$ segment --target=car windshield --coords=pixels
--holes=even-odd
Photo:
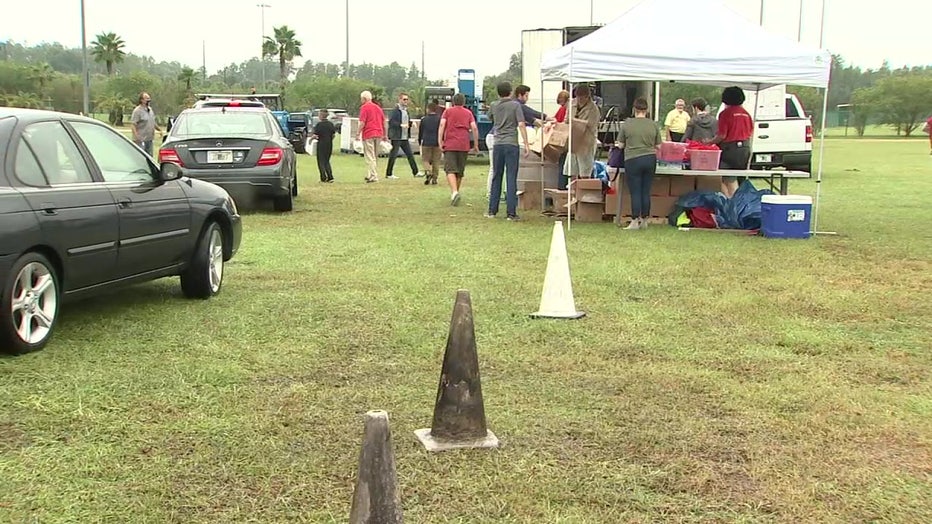
[[[172,135],[181,138],[204,137],[241,137],[246,138],[268,136],[271,132],[267,115],[260,112],[212,111],[182,114],[172,128]]]

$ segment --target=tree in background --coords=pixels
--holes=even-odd
[[[898,72],[879,81],[876,86],[880,111],[884,116],[884,122],[892,126],[897,130],[897,134],[901,133],[908,137],[923,124],[924,120],[932,110],[932,73],[928,72]]]
[[[119,36],[112,32],[98,34],[92,44],[92,48],[91,52],[95,62],[102,63],[106,66],[107,75],[112,76],[114,69],[114,65],[124,61],[126,54],[123,50],[125,47],[125,42]]]
[[[191,91],[192,82],[195,76],[195,72],[191,67],[184,66],[178,76],[178,80],[184,82],[186,91]]]
[[[36,92],[41,95],[46,95],[46,89],[55,77],[56,73],[49,64],[44,62],[32,66],[30,70],[29,79],[34,82],[37,89]]]
[[[263,44],[263,58],[277,58],[279,62],[279,69],[281,81],[281,88],[283,92],[292,68],[292,62],[294,58],[302,56],[301,49],[302,43],[296,37],[295,32],[286,25],[281,26],[273,29],[274,37],[265,37]]]
[[[879,112],[879,104],[880,98],[877,89],[872,87],[856,89],[851,96],[851,114],[854,126],[858,136],[863,137],[867,126],[870,120],[875,114]]]
[[[485,76],[483,82],[483,90],[482,97],[488,103],[499,99],[496,88],[498,83],[505,81],[510,81],[514,87],[522,82],[522,54],[519,52],[511,55],[508,69],[504,72],[497,75]]]

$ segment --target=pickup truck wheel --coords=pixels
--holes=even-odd
[[[298,178],[296,168],[292,170],[292,185],[291,192],[292,196],[298,196]]]
[[[18,355],[42,349],[50,339],[56,325],[59,307],[60,287],[58,277],[53,265],[43,256],[37,253],[27,253],[17,260],[6,277],[0,295],[0,351],[10,354]]]
[[[224,270],[223,233],[219,225],[211,220],[204,229],[200,237],[189,265],[181,274],[181,285],[184,295],[189,298],[206,299],[218,294],[221,288]]]

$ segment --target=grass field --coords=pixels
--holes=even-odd
[[[364,413],[371,408],[390,411],[406,521],[414,523],[834,522],[932,523],[932,207],[932,161],[923,143],[828,141],[819,230],[839,233],[803,241],[778,241],[656,228],[629,233],[607,224],[574,224],[567,238],[576,301],[589,317],[578,321],[530,320],[538,305],[552,228],[550,220],[527,213],[521,223],[484,219],[483,165],[469,167],[463,205],[451,209],[445,185],[426,187],[411,177],[365,185],[361,157],[335,156],[336,184],[319,185],[313,157],[300,158],[301,193],[294,213],[248,212],[241,251],[228,267],[222,295],[205,303],[184,300],[176,279],[151,283],[68,307],[51,345],[40,353],[0,360],[0,523],[125,522],[137,523],[347,522]],[[458,288],[471,290],[489,427],[503,440],[502,449],[428,455],[411,432],[429,425],[453,299]],[[791,182],[791,192],[813,194],[814,182]]]

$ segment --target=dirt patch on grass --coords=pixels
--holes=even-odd
[[[16,424],[9,422],[0,422],[0,453],[4,453],[21,449],[27,447],[31,444],[31,440],[25,432]]]

